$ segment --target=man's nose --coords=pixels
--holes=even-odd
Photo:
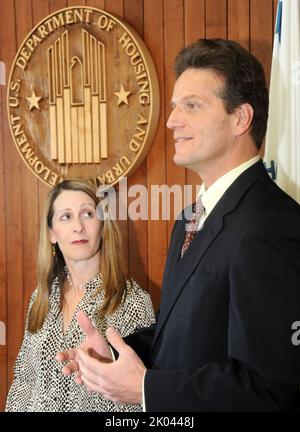
[[[167,124],[166,124],[169,129],[174,129],[178,127],[182,127],[184,125],[184,121],[180,112],[180,110],[178,107],[174,107],[171,112],[167,121]]]

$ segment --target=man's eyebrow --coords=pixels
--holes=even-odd
[[[198,95],[194,94],[191,94],[189,95],[184,96],[182,100],[193,99],[198,99],[198,100],[202,98]]]
[[[199,100],[200,102],[201,98],[199,95],[193,94],[192,94],[184,96],[181,100],[180,98],[180,102],[184,102],[183,103],[187,101],[188,100]],[[176,103],[174,99],[171,99],[171,104],[172,106],[176,105]]]

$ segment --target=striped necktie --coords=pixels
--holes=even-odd
[[[204,207],[200,196],[193,205],[192,208],[192,216],[190,220],[186,225],[186,231],[184,240],[181,252],[181,256],[182,258],[184,254],[189,247],[195,235],[198,230],[199,224],[200,219],[205,209]]]

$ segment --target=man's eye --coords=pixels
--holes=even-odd
[[[186,106],[187,110],[192,110],[197,108],[198,106],[198,105],[192,102],[188,102]]]

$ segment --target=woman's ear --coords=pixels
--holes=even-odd
[[[50,240],[52,244],[55,244],[57,241],[55,234],[54,234],[52,229],[49,229],[49,234]]]
[[[235,134],[238,136],[242,135],[248,131],[252,123],[254,112],[252,107],[249,103],[245,103],[236,108],[235,113]]]

